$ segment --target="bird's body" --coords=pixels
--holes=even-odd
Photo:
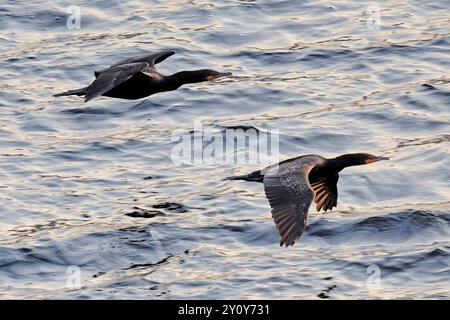
[[[116,98],[131,99],[129,100],[139,99],[161,92],[174,90],[177,88],[171,89],[165,85],[164,87],[164,82],[162,81],[162,77],[151,77],[146,75],[145,73],[139,72],[126,81],[113,88],[104,94],[102,95],[109,97]]]
[[[99,96],[104,96],[125,99],[140,99],[161,92],[176,90],[183,84],[200,82],[212,80],[220,77],[232,75],[229,73],[222,73],[212,70],[206,69],[191,71],[182,71],[169,76],[163,75],[157,71],[155,65],[164,60],[175,53],[174,51],[160,51],[126,59],[114,64],[107,68],[93,72],[96,78],[89,86],[79,89],[67,91],[54,96],[63,96],[72,95],[85,96],[85,103]]]
[[[367,154],[358,153],[343,155],[339,157],[328,159],[318,155],[306,155],[286,160],[279,163],[246,175],[226,178],[230,180],[241,180],[259,182],[263,183],[266,196],[272,208],[272,216],[280,235],[280,245],[290,246],[294,244],[296,240],[300,238],[306,226],[309,208],[314,200],[317,211],[327,211],[337,206],[338,191],[337,186],[340,171],[349,166],[368,164],[376,161],[388,159]]]

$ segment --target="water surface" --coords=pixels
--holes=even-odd
[[[380,28],[370,23],[367,5],[356,1],[226,1],[108,1],[3,1],[0,10],[0,298],[139,299],[230,298],[297,299],[449,298],[450,272],[450,124],[450,21],[447,1],[380,1]],[[280,131],[280,159],[314,152],[329,157],[348,152],[367,152],[389,156],[393,160],[344,170],[340,177],[338,209],[321,215],[312,208],[308,227],[301,241],[291,248],[280,248],[261,184],[221,181],[224,177],[260,169],[246,164],[190,165],[172,162],[172,133],[179,128],[192,132],[195,121],[202,119],[204,131],[245,126],[263,131]],[[173,49],[178,53],[157,66],[162,73],[205,68],[234,72],[231,79],[185,86],[174,92],[160,94],[138,101],[98,98],[85,105],[79,97],[53,98],[51,94],[84,86],[92,81],[94,71],[124,57],[159,49]],[[67,28],[68,5],[78,4],[81,14],[80,30]],[[81,288],[66,285],[74,270],[80,270]],[[379,274],[380,283],[371,281]]]

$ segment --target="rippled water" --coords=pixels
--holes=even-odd
[[[448,1],[380,1],[381,28],[371,22],[366,5],[356,1],[206,1],[73,1],[81,9],[81,30],[66,27],[68,1],[2,1],[0,11],[0,298],[244,298],[283,299],[303,298],[450,298],[450,147],[450,23]],[[348,152],[367,152],[391,156],[393,160],[344,170],[340,178],[338,210],[320,215],[311,207],[310,224],[300,242],[290,249],[280,247],[261,184],[220,180],[226,176],[258,170],[253,164],[183,165],[171,161],[172,133],[177,129],[193,130],[194,121],[202,119],[205,131],[242,126],[253,127],[261,131],[280,130],[280,159],[314,152],[329,157]],[[79,97],[54,98],[51,94],[84,86],[92,81],[93,71],[123,57],[159,49],[174,49],[178,53],[158,66],[163,74],[202,68],[234,72],[231,79],[185,86],[174,92],[160,94],[138,101],[99,98],[84,105]],[[81,289],[67,283],[80,271]]]

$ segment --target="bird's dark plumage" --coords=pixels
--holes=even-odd
[[[65,96],[72,95],[85,96],[85,103],[99,96],[105,96],[126,99],[140,99],[159,92],[170,91],[175,90],[184,84],[200,82],[212,80],[220,77],[232,75],[229,73],[222,73],[212,70],[206,69],[191,71],[182,71],[169,76],[162,75],[156,69],[155,65],[163,61],[175,53],[174,51],[159,51],[161,52],[152,53],[125,59],[116,63],[105,69],[94,71],[95,79],[92,84],[84,88],[66,91],[53,96]]]
[[[307,155],[286,160],[261,170],[255,171],[250,174],[225,178],[229,180],[241,180],[259,182],[263,183],[266,196],[272,209],[272,216],[280,236],[280,245],[291,246],[301,237],[306,226],[309,208],[314,200],[317,211],[327,211],[337,206],[338,191],[337,186],[340,171],[349,166],[361,165],[388,159],[384,157],[379,157],[363,153],[356,153],[343,155],[332,159],[327,159],[317,155]]]

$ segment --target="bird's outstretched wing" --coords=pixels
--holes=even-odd
[[[115,66],[108,69],[98,75],[91,85],[87,87],[86,91],[85,102],[87,102],[107,92],[117,86],[126,81],[139,72],[143,71],[149,68],[149,64],[146,62],[139,62],[135,63],[132,63]]]
[[[94,72],[95,76],[98,77],[98,75],[110,69],[110,68],[126,64],[141,62],[145,62],[149,64],[149,68],[155,68],[155,65],[163,61],[174,54],[175,54],[175,51],[169,50],[160,51],[149,53],[124,59],[115,63],[109,67],[104,69],[99,70]]]
[[[338,192],[337,188],[337,184],[339,177],[338,173],[335,174],[324,176],[314,181],[311,181],[311,187],[315,193],[314,201],[317,205],[316,206],[316,210],[319,211],[322,209],[325,211],[332,210],[332,208],[337,206]]]
[[[308,210],[314,198],[314,193],[309,184],[307,172],[301,171],[293,171],[295,172],[285,173],[278,175],[264,177],[264,187],[266,195],[272,209],[272,215],[280,236],[280,246],[285,245],[286,247],[291,246],[300,238],[303,233],[306,226],[308,214]]]

